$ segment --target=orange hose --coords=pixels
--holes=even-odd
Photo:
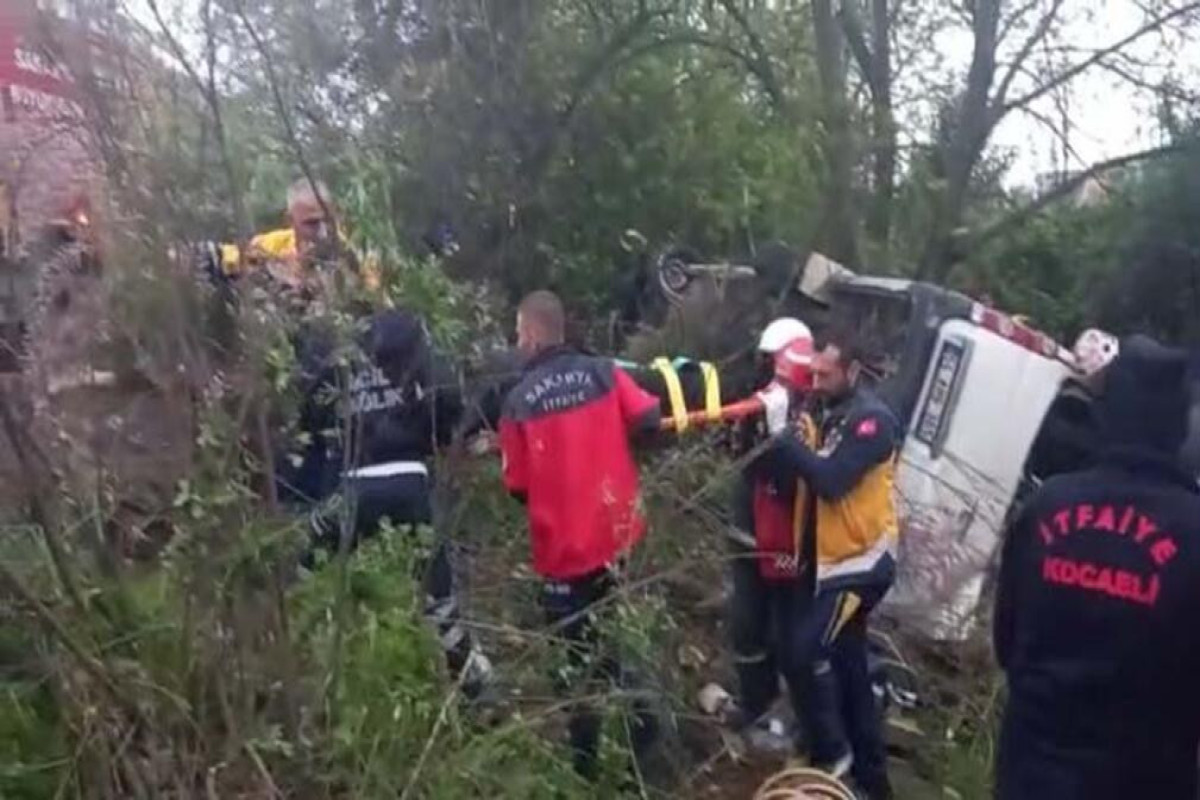
[[[689,412],[687,416],[688,426],[701,425],[712,422],[724,423],[736,421],[762,412],[764,407],[762,401],[755,396],[722,407],[717,418],[712,420],[707,411],[703,410]],[[664,417],[661,422],[661,429],[665,431],[673,431],[676,427],[675,417]]]

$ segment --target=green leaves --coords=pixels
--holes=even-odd
[[[1119,333],[1142,330],[1176,342],[1194,341],[1200,334],[1193,312],[1200,300],[1195,288],[1200,271],[1200,218],[1196,211],[1200,202],[1199,157],[1187,151],[1107,176],[1099,203],[1080,203],[1070,196],[972,255],[956,279],[974,294],[990,293],[1001,308],[1030,316],[1033,323],[1069,343],[1085,327],[1098,325]]]

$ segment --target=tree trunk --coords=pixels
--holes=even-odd
[[[897,157],[897,135],[893,111],[889,1],[885,0],[872,0],[872,45],[870,69],[873,151],[873,193],[867,225],[868,235],[884,262],[888,261]]]
[[[859,258],[852,193],[854,161],[847,102],[843,35],[837,21],[831,0],[814,0],[812,5],[818,67],[824,108],[824,132],[826,159],[824,224],[821,228],[819,246],[833,258],[852,268],[859,266]]]
[[[995,122],[990,102],[990,94],[995,77],[1001,0],[978,0],[975,5],[973,25],[974,35],[974,50],[965,90],[953,119],[953,126],[940,157],[944,187],[935,201],[934,218],[922,261],[916,273],[919,278],[938,282],[943,281],[962,254],[958,252],[957,241],[963,220],[963,211],[972,176]]]

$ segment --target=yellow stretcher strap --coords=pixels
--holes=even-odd
[[[719,373],[713,364],[709,362],[700,362],[700,367],[705,387],[705,404],[706,416],[710,422],[720,421],[722,404],[720,381]]]
[[[689,424],[687,408],[682,386],[677,372],[671,362],[666,357],[655,359],[650,365],[661,373],[666,386],[676,433],[682,433],[687,430]]]

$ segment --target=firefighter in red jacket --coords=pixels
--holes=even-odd
[[[770,436],[780,433],[790,421],[804,423],[815,441],[815,428],[802,406],[812,384],[813,337],[807,326],[793,318],[777,318],[764,329],[758,347],[762,379],[770,381],[761,394],[780,401],[765,403],[774,413],[742,423],[738,453],[748,460],[736,485],[733,524],[729,532],[731,592],[728,620],[739,694],[730,722],[752,749],[766,753],[790,753],[794,744],[778,719],[768,713],[779,694],[779,679],[782,675],[794,704],[800,702],[808,665],[790,658],[791,631],[807,606],[807,596],[811,596],[810,537],[805,536],[809,502],[802,482],[790,481],[780,484],[764,471],[753,454]]]
[[[610,594],[617,585],[616,566],[644,535],[638,475],[629,440],[658,429],[660,418],[659,400],[638,387],[630,377],[610,360],[593,357],[565,345],[565,315],[560,301],[553,293],[538,290],[521,302],[517,319],[518,346],[528,358],[522,378],[506,397],[499,430],[505,488],[527,505],[534,569],[543,580],[542,601],[548,624],[569,644],[570,674],[593,670],[603,679],[619,683],[627,680],[611,654],[601,652],[592,607]],[[568,724],[576,771],[586,777],[594,777],[602,719],[594,708],[578,703]],[[641,760],[654,740],[657,726],[648,706],[636,705],[630,727],[635,757]]]

